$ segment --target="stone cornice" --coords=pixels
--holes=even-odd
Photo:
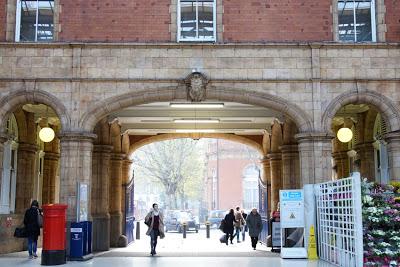
[[[126,156],[126,154],[124,153],[111,153],[111,160],[118,161],[123,161]]]
[[[282,158],[282,153],[278,152],[274,152],[276,153],[271,153],[267,155],[270,160],[270,161],[281,160]]]
[[[176,87],[182,83],[183,79],[155,79],[121,78],[65,78],[61,77],[59,78],[0,78],[0,82],[20,83],[23,82],[34,82],[38,83],[43,82],[56,82],[99,83],[118,83],[116,82],[125,83],[176,83]],[[367,79],[317,79],[313,78],[311,79],[216,79],[210,80],[209,85],[210,87],[214,84],[225,83],[310,83],[314,82],[327,83],[356,83],[379,82],[399,82],[400,78],[385,78],[379,79],[375,78]]]
[[[320,132],[311,132],[307,133],[300,133],[295,135],[295,137],[299,143],[313,141],[330,141],[335,137],[332,133]]]
[[[20,152],[24,151],[25,152],[36,153],[38,150],[38,146],[36,144],[24,143],[19,143],[18,146],[18,151]]]
[[[393,131],[395,132],[390,132],[385,135],[384,136],[385,141],[389,142],[389,143],[394,141],[396,142],[400,142],[400,131]]]
[[[44,156],[45,160],[55,160],[53,161],[59,160],[60,156],[60,154],[59,153],[49,152],[45,152],[45,155]]]
[[[93,140],[97,138],[97,135],[92,133],[86,132],[74,131],[70,131],[72,132],[61,132],[58,136],[58,137],[60,140],[60,142],[67,141],[86,141],[93,142]]]
[[[64,42],[40,43],[12,42],[0,42],[0,47],[21,48],[85,48],[159,48],[170,49],[177,48],[208,49],[212,48],[216,49],[233,48],[306,48],[310,49],[323,48],[347,49],[362,48],[400,48],[400,43],[352,43],[330,42],[303,42],[281,43],[276,42],[262,43],[182,43],[92,43],[72,42],[68,43]]]
[[[98,144],[94,144],[93,149],[93,153],[111,153],[112,149],[113,151],[113,147],[112,145]]]

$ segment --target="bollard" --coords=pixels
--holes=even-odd
[[[140,240],[140,221],[137,221],[136,226],[136,240]]]
[[[187,225],[187,224],[185,221],[183,224],[183,238],[186,239]]]
[[[206,238],[210,238],[210,223],[208,220],[206,223]]]

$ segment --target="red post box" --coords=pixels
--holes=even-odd
[[[43,239],[42,256],[41,265],[55,265],[66,264],[66,213],[67,205],[61,204],[49,204],[42,206],[43,210]]]

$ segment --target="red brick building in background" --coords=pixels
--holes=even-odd
[[[259,160],[260,156],[258,152],[253,149],[242,144],[230,141],[218,139],[207,139],[208,146],[206,157],[205,198],[208,210],[226,210],[239,206],[248,210],[254,207],[258,207],[258,197],[259,165]]]

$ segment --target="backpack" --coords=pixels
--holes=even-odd
[[[38,226],[41,228],[43,227],[43,216],[40,211],[41,210],[37,209],[38,212],[37,221]]]

